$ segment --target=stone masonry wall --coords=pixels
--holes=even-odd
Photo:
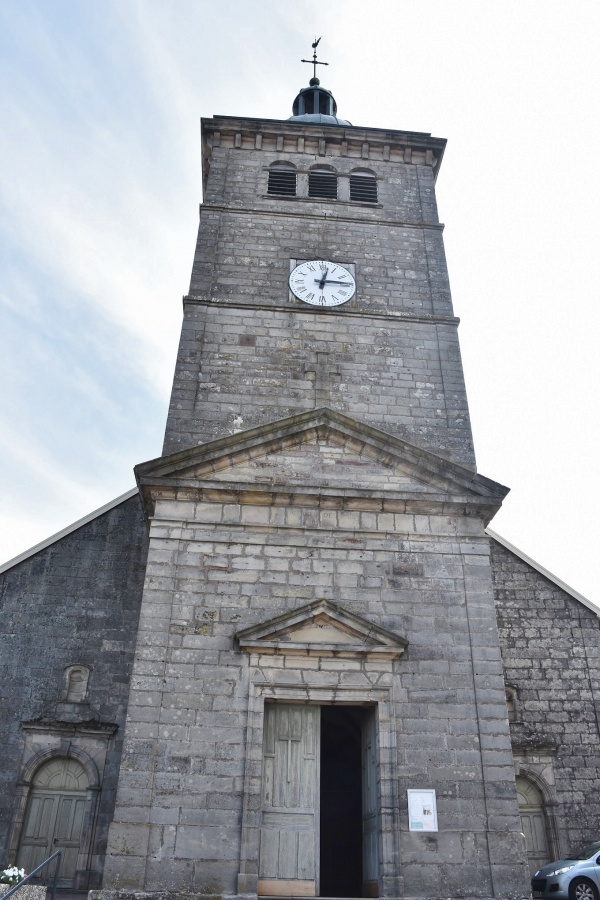
[[[493,579],[500,639],[506,683],[516,689],[516,719],[511,724],[512,739],[524,764],[532,771],[549,755],[549,786],[544,800],[558,803],[555,814],[558,830],[558,856],[577,849],[600,836],[600,810],[596,799],[600,794],[600,623],[597,615],[497,542],[491,539]]]
[[[0,575],[0,732],[2,736],[0,775],[0,864],[6,860],[6,845],[23,758],[25,737],[20,727],[22,721],[49,723],[62,720],[65,706],[65,667],[79,663],[91,668],[87,701],[77,714],[74,704],[68,704],[69,719],[117,724],[119,730],[109,743],[101,794],[94,855],[103,854],[108,825],[112,817],[123,737],[123,731],[147,551],[147,530],[139,498],[135,496]]]
[[[190,296],[222,302],[229,300],[248,302],[252,304],[301,309],[301,300],[288,298],[289,260],[324,259],[356,264],[357,292],[355,298],[333,311],[339,317],[348,311],[385,314],[396,313],[452,316],[452,310],[440,227],[408,226],[402,222],[358,220],[338,215],[327,216],[307,211],[304,206],[294,209],[291,203],[275,199],[270,200],[271,211],[224,209],[203,206],[201,210],[200,231],[190,289]]]
[[[168,423],[164,452],[175,452],[218,437],[318,407],[327,407],[353,416],[380,429],[468,464],[473,458],[456,328],[452,325],[374,319],[368,315],[334,316],[323,312],[243,309],[207,307],[189,302],[187,306]]]
[[[478,886],[479,896],[523,896],[527,878],[517,861],[523,856],[498,645],[494,645],[495,622],[487,546],[479,520],[286,507],[159,501],[154,516],[115,820],[111,826],[104,889],[187,891],[219,894],[236,892],[242,847],[240,843],[245,784],[256,785],[261,773],[245,766],[250,682],[262,678],[276,691],[311,685],[341,692],[350,687],[368,692],[385,684],[384,674],[357,661],[268,658],[255,669],[233,640],[236,632],[317,599],[328,599],[410,640],[407,652],[391,669],[393,778],[399,804],[399,860],[385,858],[404,879],[404,896],[459,896],[465,883]],[[408,832],[406,787],[436,787],[441,831],[432,837]],[[398,896],[398,885],[385,885],[386,896]],[[256,856],[243,874],[256,877]],[[246,810],[256,820],[256,804]]]

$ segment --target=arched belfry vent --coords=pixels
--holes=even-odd
[[[378,199],[377,186],[377,181],[376,177],[373,173],[366,170],[358,170],[350,173],[350,200],[359,202],[370,203],[376,203]]]
[[[337,176],[335,172],[325,167],[317,167],[309,171],[309,197],[314,198],[333,199],[337,199]]]
[[[316,49],[321,39],[317,38],[312,44],[313,52],[313,60],[300,60],[313,65],[313,76],[310,80],[309,86],[301,89],[293,103],[293,114],[288,121],[307,122],[351,126],[349,121],[337,118],[337,104],[331,92],[321,86],[320,81],[316,74],[316,65],[328,65],[328,63],[317,60],[317,53]]]
[[[277,195],[296,196],[296,170],[294,166],[288,163],[275,163],[269,168],[268,181],[268,193]]]

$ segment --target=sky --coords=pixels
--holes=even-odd
[[[296,92],[308,82],[312,39],[320,34],[321,80],[336,96],[339,114],[356,125],[428,132],[448,139],[437,190],[466,378],[479,472],[512,488],[491,528],[600,607],[597,512],[600,507],[597,467],[600,295],[598,283],[600,174],[593,154],[599,146],[600,6],[595,0],[350,0],[209,0],[4,0],[0,5],[0,436],[0,563],[9,559],[135,486],[133,465],[160,455],[182,313],[181,298],[188,290],[201,196],[199,118],[218,114],[287,119]]]

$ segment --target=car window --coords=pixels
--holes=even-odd
[[[595,842],[585,847],[571,858],[579,860],[583,860],[588,859],[595,854],[600,850],[600,842]]]

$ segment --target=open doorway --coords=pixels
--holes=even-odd
[[[258,895],[267,897],[378,897],[378,853],[379,815],[377,795],[376,709],[372,706],[291,704],[267,703],[265,707],[263,751],[262,804],[259,861]]]
[[[363,877],[362,868],[362,737],[364,709],[346,706],[323,706],[321,710],[320,811],[320,897],[361,897]]]

